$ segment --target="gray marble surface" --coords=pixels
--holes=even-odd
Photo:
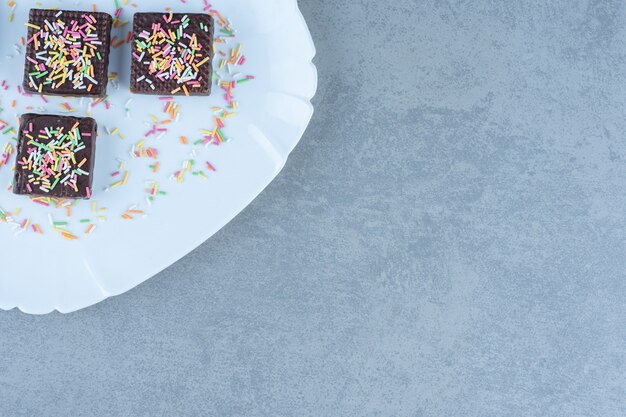
[[[320,86],[313,122],[279,178],[248,208],[216,236],[169,269],[133,291],[75,314],[32,317],[16,312],[0,313],[0,416],[210,415],[221,416],[625,416],[626,408],[626,7],[621,1],[436,1],[300,0],[317,45]]]

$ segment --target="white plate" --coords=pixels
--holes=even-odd
[[[7,190],[12,177],[11,166],[0,167],[0,208],[12,213],[21,208],[13,220],[20,223],[27,218],[44,228],[43,236],[29,230],[17,235],[12,224],[0,222],[0,309],[18,308],[26,313],[71,312],[129,290],[175,262],[211,236],[241,211],[276,177],[310,121],[313,111],[310,101],[317,88],[317,72],[311,61],[315,53],[313,42],[295,0],[212,0],[213,7],[229,18],[238,34],[229,47],[242,43],[247,62],[235,71],[256,76],[254,80],[237,86],[238,115],[226,120],[225,135],[230,141],[219,146],[183,146],[178,139],[183,134],[191,141],[200,138],[199,128],[211,127],[212,106],[222,106],[223,98],[217,86],[210,98],[175,98],[181,108],[179,121],[169,126],[168,134],[158,139],[151,135],[147,143],[159,150],[160,170],[154,175],[147,166],[152,160],[131,158],[128,153],[150,128],[145,125],[152,113],[160,120],[168,118],[162,111],[163,102],[154,97],[131,95],[128,91],[128,46],[112,50],[110,70],[120,73],[119,91],[109,85],[109,101],[114,107],[108,110],[101,104],[92,109],[101,131],[98,139],[93,198],[106,222],[98,222],[89,202],[78,203],[68,220],[63,210],[38,205]],[[0,58],[0,81],[8,80],[9,90],[0,89],[1,119],[16,125],[15,118],[29,106],[44,106],[40,97],[22,97],[15,88],[21,83],[24,54],[15,52],[14,45],[26,31],[25,24],[28,10],[36,1],[19,0],[13,23],[8,23],[9,6],[5,0],[0,5]],[[189,174],[181,185],[169,178],[191,154],[196,148],[195,167],[203,167],[208,160],[217,172],[204,171],[208,180]],[[50,98],[44,112],[61,114],[61,102],[79,110],[72,115],[85,116],[88,104],[77,99]],[[117,168],[116,158],[124,158],[130,173],[127,185],[103,191],[117,179],[110,176]],[[139,7],[135,10],[125,5],[122,20],[131,20],[135,11],[159,11],[163,3],[155,0],[135,0]],[[48,224],[48,213],[52,213],[54,221],[70,221],[69,229],[80,240],[67,241]],[[48,8],[91,9],[92,1],[43,1],[43,6]],[[150,207],[145,200],[145,180],[156,180],[167,195],[158,197]],[[177,12],[199,12],[203,7],[203,0],[187,0],[186,3],[168,2]],[[135,204],[148,215],[130,220],[120,218],[126,209]],[[85,225],[78,222],[87,217],[98,226],[90,235],[84,235]],[[98,3],[99,11],[115,12],[112,0]],[[119,128],[125,139],[105,133],[105,128]],[[124,104],[132,97],[129,119],[125,115]],[[0,153],[9,136],[0,134]],[[113,33],[126,33],[128,26]],[[10,107],[14,98],[17,106]]]

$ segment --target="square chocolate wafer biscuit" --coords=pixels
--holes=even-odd
[[[150,13],[135,13],[134,20],[131,65],[131,92],[139,94],[172,95],[209,95],[211,91],[214,22],[212,17],[206,14]]]
[[[105,13],[78,11],[31,9],[29,16],[23,88],[28,92],[53,95],[105,97],[108,80],[108,70],[112,17]]]
[[[78,199],[87,199],[91,197],[95,156],[97,125],[95,119],[52,115],[29,114],[21,115],[19,131],[13,189],[14,194],[34,195]]]

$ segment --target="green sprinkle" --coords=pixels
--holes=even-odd
[[[60,175],[54,182],[51,187],[51,190],[53,190],[56,186],[60,180],[61,179]]]
[[[40,148],[50,152],[53,152],[53,149],[48,146],[31,140],[31,141],[28,142],[29,145],[33,145]]]

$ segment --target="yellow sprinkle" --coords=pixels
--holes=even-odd
[[[210,57],[206,56],[208,57],[206,57],[198,63],[195,65],[198,67],[202,65],[208,61],[209,61]]]

